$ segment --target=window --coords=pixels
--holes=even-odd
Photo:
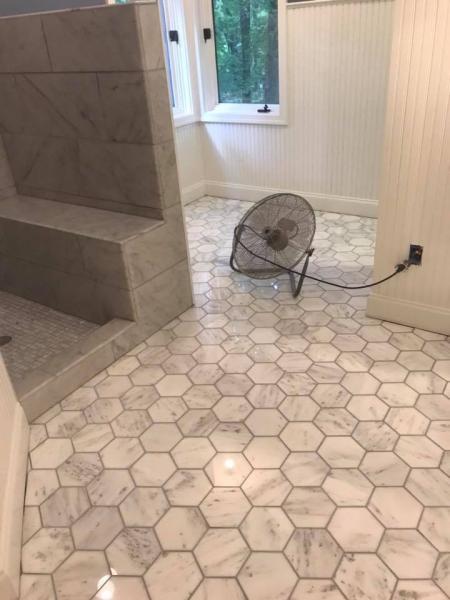
[[[212,0],[219,103],[242,103],[279,104],[278,63],[278,13],[277,0]]]
[[[193,39],[195,35],[194,30],[191,0],[161,0],[160,5],[160,10],[163,40],[166,59],[169,90],[175,125],[182,125],[194,121],[197,113],[196,104],[192,91],[193,87],[196,83],[196,77],[194,68],[195,56],[191,53],[189,41]]]
[[[269,123],[283,123],[284,88],[285,0],[202,0],[200,35],[202,39],[201,50],[202,95],[203,121],[227,121]]]

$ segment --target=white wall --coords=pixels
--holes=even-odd
[[[22,534],[23,504],[25,485],[29,430],[23,410],[17,401],[0,352],[0,596],[1,600],[17,600],[19,590],[20,561]]]
[[[176,135],[175,135],[177,154],[177,160],[180,184],[184,202],[188,202],[205,195],[205,163],[203,153],[203,125],[199,123],[194,123],[176,129]]]
[[[394,263],[407,255],[410,242],[424,245],[423,266],[410,268],[409,272],[376,289],[369,300],[368,314],[442,333],[450,334],[450,191],[450,0],[396,0],[392,58],[388,99],[383,171],[375,264],[375,277],[390,271]]]
[[[237,198],[256,199],[273,190],[288,190],[303,194],[318,208],[361,214],[374,215],[376,210],[391,38],[392,0],[339,0],[301,4],[287,10],[288,38],[288,82],[289,114],[288,127],[233,124],[202,124],[198,126],[203,137],[205,189],[209,193]],[[198,144],[199,130],[191,127],[178,129],[180,167],[192,160],[189,139]],[[183,189],[187,181],[182,174],[181,180]]]

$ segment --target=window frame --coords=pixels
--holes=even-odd
[[[227,123],[248,123],[270,125],[287,125],[286,73],[287,29],[286,9],[286,0],[278,0],[278,57],[279,79],[279,105],[268,105],[271,111],[267,113],[258,113],[257,109],[263,106],[257,104],[219,103],[213,16],[212,0],[199,0],[197,26],[197,39],[198,57],[200,68],[200,99],[201,121],[208,123],[220,122]],[[203,38],[203,28],[211,28],[211,39],[205,42]]]
[[[161,23],[163,37],[166,30],[178,30],[179,42],[163,41],[168,80],[171,76],[174,104],[171,108],[175,127],[181,126],[198,121],[200,112],[197,90],[198,84],[196,51],[193,42],[196,37],[196,20],[192,0],[160,0],[162,7],[160,14],[161,20],[165,19],[165,29]]]

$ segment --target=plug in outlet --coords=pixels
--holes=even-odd
[[[408,261],[410,265],[414,265],[419,266],[422,264],[423,248],[423,247],[424,246],[411,244],[410,246],[409,257]]]

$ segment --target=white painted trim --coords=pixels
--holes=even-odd
[[[206,195],[206,185],[204,181],[201,181],[185,188],[181,192],[181,197],[183,206],[184,205],[188,204]]]
[[[312,5],[318,5],[330,3],[337,4],[341,3],[356,2],[365,1],[370,2],[374,0],[298,0],[291,2],[285,2],[288,9],[300,8]],[[393,0],[385,0],[389,2]]]
[[[0,356],[0,411],[2,418],[0,425],[2,440],[7,446],[0,457],[0,483],[1,489],[0,498],[1,502],[0,507],[0,599],[5,600],[16,600],[19,594],[20,562],[22,539],[22,527],[27,458],[29,442],[29,427],[23,410],[17,400],[2,360]]]
[[[423,330],[435,332],[446,335],[450,335],[450,309],[429,305],[414,302],[400,299],[396,299],[378,294],[374,293],[369,296],[368,301],[367,314],[368,316],[423,329]]]
[[[286,126],[288,122],[287,77],[287,13],[285,0],[278,0],[278,55],[279,105],[270,105],[272,112],[267,114],[263,114],[256,112],[262,105],[231,104],[219,102],[215,46],[213,10],[211,0],[200,0],[198,5],[197,42],[197,57],[199,68],[199,89],[200,95],[201,121],[208,123],[239,123]],[[202,38],[203,27],[209,27],[212,32],[212,39],[205,43]]]
[[[377,213],[377,201],[370,199],[332,195],[308,192],[297,190],[290,190],[270,188],[232,183],[227,183],[207,180],[183,191],[183,196],[189,190],[192,194],[191,189],[203,185],[204,194],[207,195],[255,202],[266,196],[275,193],[292,193],[300,195],[306,198],[316,210],[348,214],[369,217],[376,217]]]

